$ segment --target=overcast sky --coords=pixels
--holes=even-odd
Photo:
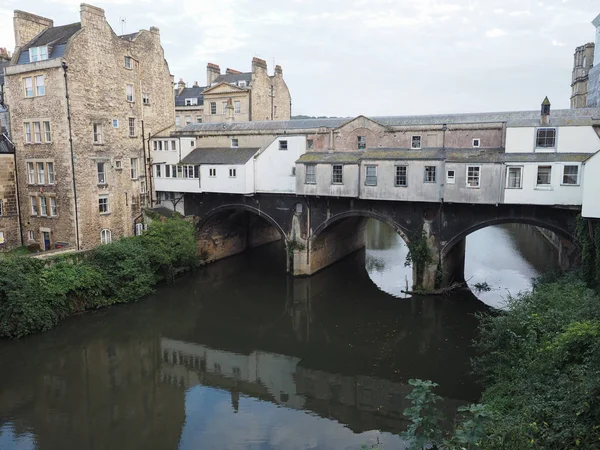
[[[177,0],[91,0],[94,5],[104,8],[109,22],[117,34],[133,32],[153,25],[159,27],[167,61],[176,80],[182,78],[191,85],[195,81],[205,84],[207,61],[219,64],[222,70],[228,67],[249,72],[252,57],[257,56],[266,60],[272,73],[273,63],[281,65],[292,96],[293,114],[338,116],[373,115],[393,115],[537,109],[546,94],[555,108],[568,108],[574,48],[595,39],[591,22],[600,12],[599,0],[256,0]],[[0,47],[15,48],[12,24],[13,9],[20,9],[50,18],[58,25],[79,21],[79,0],[0,0]]]

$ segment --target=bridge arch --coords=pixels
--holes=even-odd
[[[241,253],[247,249],[253,248],[273,242],[283,240],[287,254],[288,246],[288,238],[282,226],[270,215],[261,210],[250,205],[239,203],[233,203],[213,208],[202,216],[196,225],[196,233],[197,251],[207,262],[211,262]]]

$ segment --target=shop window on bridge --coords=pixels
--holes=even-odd
[[[522,167],[509,167],[507,175],[507,189],[522,189]]]
[[[332,184],[343,184],[343,165],[333,165],[332,168]]]
[[[541,148],[551,148],[555,147],[556,137],[556,128],[539,128],[537,130],[536,143],[536,147]]]
[[[400,187],[406,187],[407,185],[407,166],[396,166],[395,169],[395,178],[394,182],[395,186]]]
[[[552,167],[550,166],[538,166],[537,179],[537,186],[550,186],[551,184],[551,173]]]
[[[370,186],[376,186],[377,184],[377,166],[373,165],[366,165],[366,170],[365,185]]]
[[[425,168],[424,181],[426,183],[436,183],[436,167],[434,166],[426,166]]]
[[[467,169],[467,187],[477,188],[480,187],[480,167],[478,166],[468,166]]]
[[[565,165],[563,169],[563,179],[562,184],[567,185],[579,185],[578,175],[579,171],[579,166],[575,165]]]
[[[313,164],[307,164],[305,167],[305,184],[316,184],[316,166]]]

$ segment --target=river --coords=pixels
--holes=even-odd
[[[475,336],[476,320],[472,314],[501,304],[507,293],[529,288],[533,276],[552,267],[552,249],[534,229],[518,226],[489,227],[468,237],[466,274],[472,284],[486,281],[493,289],[475,296],[467,291],[442,298],[403,298],[401,291],[410,280],[410,268],[403,267],[407,248],[393,230],[377,222],[368,223],[367,248],[309,278],[295,279],[284,274],[284,253],[279,242],[218,262],[158,290],[139,303],[99,310],[68,319],[51,331],[16,341],[0,341],[0,450],[40,450],[301,449],[360,449],[362,444],[382,443],[386,449],[403,448],[397,435],[406,425],[402,412],[406,408],[409,378],[430,379],[440,384],[441,408],[450,417],[457,407],[477,400],[481,389],[469,371],[470,343]]]

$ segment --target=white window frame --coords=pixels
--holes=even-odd
[[[52,196],[49,196],[49,209],[50,217],[56,217],[57,215],[57,206],[56,197]]]
[[[191,115],[186,115],[185,118],[185,124],[186,126],[191,124]]]
[[[116,129],[119,128],[119,119],[112,119],[112,127]]]
[[[210,114],[212,115],[216,115],[217,113],[217,103],[215,102],[210,102]]]
[[[231,148],[239,148],[239,139],[237,138],[231,138]]]
[[[45,94],[45,80],[44,75],[35,75],[34,78],[35,92],[35,96],[44,96]]]
[[[132,84],[126,84],[126,98],[127,102],[133,103],[135,100],[134,89],[134,85]]]
[[[408,185],[408,166],[406,165],[395,165],[394,168],[394,186],[397,187],[407,187]],[[400,183],[402,175],[404,178],[404,184]],[[400,168],[404,168],[404,173],[403,175],[399,172],[401,172]]]
[[[481,139],[479,138],[474,138],[472,141],[472,147],[475,148],[480,148],[481,144]]]
[[[456,170],[454,169],[447,169],[446,174],[446,184],[452,184],[452,185],[456,183]],[[452,175],[449,174],[452,173]]]
[[[49,46],[45,45],[44,46],[40,46],[34,47],[29,48],[29,59],[30,63],[35,62],[47,60],[49,57],[48,47]]]
[[[41,144],[42,142],[42,133],[41,122],[37,121],[34,121],[33,124],[34,144]]]
[[[98,210],[99,214],[103,215],[110,214],[110,206],[109,195],[107,194],[100,194],[98,198]],[[102,200],[106,200],[103,203]]]
[[[38,214],[38,203],[37,196],[30,196],[30,211],[32,216],[37,216]]]
[[[523,166],[507,166],[506,177],[506,189],[522,189],[523,187]],[[518,171],[518,178],[514,178],[518,180],[518,186],[511,186],[510,184],[511,178],[510,176],[511,170]]]
[[[433,184],[437,183],[437,166],[425,166],[424,171],[424,183],[429,183]],[[430,175],[432,174],[433,176],[428,178],[428,174]],[[431,170],[427,171],[429,170],[427,169],[433,169]]]
[[[129,70],[131,70],[133,66],[132,63],[132,57],[128,55],[125,55],[124,58],[124,67]]]
[[[54,163],[52,162],[47,162],[46,165],[47,180],[47,184],[51,185],[55,185],[55,180]]]
[[[32,126],[31,122],[26,122],[24,123],[25,139],[25,143],[30,144],[32,143]]]
[[[558,131],[556,127],[540,127],[536,129],[535,134],[535,148],[538,149],[551,149],[556,148]],[[539,133],[542,131],[546,131],[548,130],[552,130],[554,131],[554,135],[552,145],[538,145],[540,141]],[[541,139],[547,140],[550,139],[547,136]]]
[[[579,186],[580,184],[580,165],[576,164],[564,164],[562,173],[561,186]],[[575,175],[575,182],[573,183],[569,183],[565,182],[565,177],[568,176],[572,176],[572,173],[571,175],[567,175],[564,170],[568,167],[574,167],[577,169],[577,173]]]
[[[107,183],[106,162],[104,161],[97,161],[96,165],[97,173],[97,183],[100,185],[106,185]]]
[[[27,162],[28,176],[28,184],[33,185],[37,184],[36,183],[36,171],[34,162]]]
[[[142,101],[143,105],[150,105],[150,94],[148,93],[143,93],[142,96]]]
[[[102,229],[100,233],[101,237],[101,243],[102,245],[111,243],[112,241],[112,234],[110,229]]]
[[[48,215],[48,202],[46,197],[45,196],[41,196],[39,197],[40,207],[40,216],[47,217]]]
[[[133,137],[132,138],[136,137],[136,125],[135,118],[129,117],[128,119],[129,137]]]
[[[306,164],[305,167],[305,177],[304,184],[309,184],[313,185],[316,184],[316,164]]]
[[[239,114],[241,113],[241,101],[237,100],[235,101],[234,102],[234,113]]]
[[[176,127],[180,127],[181,122],[180,120],[180,116],[176,116],[175,119],[175,123]]]
[[[541,165],[537,165],[536,178],[536,187],[547,188],[551,187],[552,185],[552,165],[543,165],[539,164]],[[539,174],[540,168],[550,168],[548,183],[540,183],[539,180]]]
[[[23,79],[23,83],[24,95],[26,98],[30,98],[34,97],[35,90],[34,89],[33,77],[31,76],[29,77],[24,77]]]
[[[481,166],[479,165],[466,166],[466,187],[474,189],[480,188],[481,184]],[[470,184],[470,180],[476,181],[476,184]]]
[[[139,176],[139,159],[137,158],[130,158],[130,171],[131,179],[133,180],[137,180]]]
[[[46,180],[45,175],[45,166],[44,162],[36,162],[36,176],[37,184],[40,185],[45,185]]]
[[[371,164],[365,166],[365,183],[364,181],[365,186],[377,186],[377,165],[373,165]],[[369,173],[370,171],[374,173],[370,174]]]
[[[331,180],[331,184],[339,185],[343,185],[343,170],[344,166],[341,164],[332,164]]]
[[[422,135],[411,135],[411,149],[421,149],[422,147]],[[415,145],[415,139],[419,140],[417,145]]]
[[[52,142],[51,135],[51,129],[50,122],[48,121],[44,121],[42,122],[43,126],[44,139],[46,143],[50,143]]]

